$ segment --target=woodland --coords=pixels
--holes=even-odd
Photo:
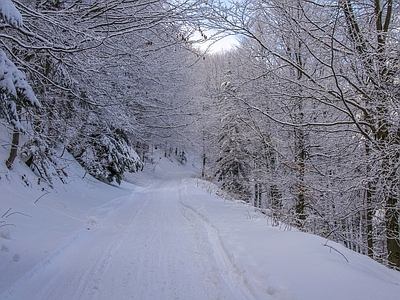
[[[139,0],[1,0],[0,5],[0,128],[9,132],[9,140],[0,142],[10,155],[5,163],[10,170],[17,156],[24,161],[40,179],[51,185],[54,180],[67,182],[62,153],[67,151],[94,177],[105,182],[122,182],[124,173],[140,171],[152,146],[163,147],[166,155],[176,155],[184,163],[193,163],[188,157],[197,157],[203,178],[214,181],[233,198],[248,202],[280,223],[336,241],[389,267],[400,269],[400,182],[400,76],[399,69],[400,47],[400,2],[391,0]],[[240,44],[230,51],[213,53],[207,48],[226,36],[235,36]]]

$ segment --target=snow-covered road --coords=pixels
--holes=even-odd
[[[136,192],[130,196],[119,198],[90,212],[88,228],[79,231],[47,264],[30,277],[22,279],[16,285],[13,293],[9,295],[9,299],[63,299],[67,300],[80,299],[254,299],[238,275],[221,244],[217,231],[184,202],[187,195],[184,185],[176,181],[159,181]]]
[[[0,230],[0,300],[111,300],[160,300],[169,299],[202,300],[212,299],[309,300],[374,300],[397,299],[400,292],[400,273],[386,268],[366,256],[354,252],[336,243],[286,226],[271,226],[271,219],[242,202],[225,200],[215,195],[218,188],[211,183],[196,179],[192,168],[161,157],[141,173],[131,174],[121,186],[113,187],[85,177],[76,165],[76,177],[70,176],[71,182],[44,194],[39,185],[36,190],[15,180],[0,186],[0,194],[4,194],[0,209],[10,207],[3,215]]]

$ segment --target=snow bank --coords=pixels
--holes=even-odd
[[[101,206],[118,197],[131,194],[132,186],[125,182],[122,187],[115,187],[99,182],[86,173],[73,158],[66,151],[63,156],[68,175],[68,184],[63,184],[59,181],[54,180],[54,188],[49,187],[44,180],[38,180],[37,176],[18,158],[16,160],[11,171],[6,168],[5,163],[10,146],[11,132],[6,132],[3,128],[0,132],[0,265],[0,295],[16,281],[27,274],[33,273],[47,264],[88,227],[89,214],[96,206]]]

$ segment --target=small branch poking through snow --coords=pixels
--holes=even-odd
[[[29,217],[30,217],[32,216],[19,212],[9,212],[13,209],[11,208],[9,208],[2,216],[1,218],[7,218],[11,216],[11,215],[18,214]]]
[[[1,219],[10,217],[11,216],[15,214],[18,214],[23,215],[28,217],[32,217],[28,215],[20,212],[11,212],[12,208],[9,208],[1,217]],[[2,220],[0,220],[0,228],[8,226],[11,226],[16,227],[16,225],[15,224],[7,223],[6,221]],[[0,237],[6,238],[9,239],[9,233],[0,232]]]
[[[341,255],[346,261],[348,264],[349,262],[349,261],[343,253],[342,253],[338,250],[331,246],[326,243],[328,243],[328,239],[325,244],[322,245],[328,247],[331,249],[335,251]]]
[[[9,208],[2,216],[1,218],[3,218],[10,212],[12,208]]]
[[[34,201],[34,205],[35,204],[43,197],[48,194],[50,193],[48,192],[46,192],[46,193],[42,195]]]

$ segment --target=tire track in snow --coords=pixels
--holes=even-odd
[[[229,287],[231,291],[236,297],[236,299],[243,299],[252,300],[257,298],[251,293],[249,288],[246,284],[241,274],[240,270],[238,270],[230,258],[220,238],[216,229],[205,216],[200,213],[195,209],[189,205],[183,202],[181,198],[181,204],[185,207],[187,211],[190,211],[191,215],[202,221],[202,224],[206,230],[208,235],[208,239],[212,247],[215,260],[218,264],[219,270],[221,276]],[[185,196],[194,200],[196,200],[187,194],[187,186],[185,185],[181,187],[183,187]]]
[[[54,300],[127,299],[174,299],[209,300],[253,299],[243,283],[239,273],[230,260],[214,228],[204,220],[194,211],[183,205],[181,194],[181,180],[163,182],[159,181],[125,199],[116,199],[91,211],[88,217],[95,217],[90,231],[84,227],[73,241],[62,247],[62,251],[54,257],[31,278],[21,280],[8,299]]]
[[[109,222],[104,225],[112,225],[115,228],[121,228],[127,225],[129,226],[124,230],[118,230],[118,234],[112,235],[110,239],[105,242],[100,254],[97,257],[91,269],[85,272],[85,274],[79,282],[79,286],[73,298],[71,299],[93,299],[100,291],[100,282],[107,270],[120,246],[128,239],[129,239],[130,229],[129,225],[132,224],[135,219],[143,210],[148,205],[148,200],[144,200],[136,203],[134,209],[129,211],[131,217],[122,224],[118,222],[113,224]],[[125,201],[118,210],[126,210]],[[114,205],[120,203],[121,199],[117,199],[111,203]],[[118,221],[108,216],[106,216],[113,222]],[[104,206],[102,206],[103,210]]]
[[[140,243],[152,245],[136,266],[138,272],[136,280],[143,288],[135,290],[134,299],[197,299],[201,300],[234,299],[227,286],[218,281],[208,280],[208,276],[213,268],[214,264],[211,255],[211,251],[206,239],[206,235],[202,226],[196,226],[198,222],[193,222],[193,218],[189,219],[181,213],[183,208],[180,202],[179,181],[169,181],[158,186],[147,196],[158,200],[150,202],[151,209],[144,218],[149,226],[146,237],[140,237]]]
[[[183,207],[180,203],[179,182],[171,181],[156,184],[137,194],[130,200],[121,202],[120,207],[113,201],[90,214],[99,217],[99,223],[72,247],[67,248],[66,253],[51,263],[57,268],[64,268],[45,284],[42,276],[38,276],[39,280],[30,284],[40,286],[29,299],[48,300],[94,299],[98,300],[119,299],[165,299],[232,300],[237,292],[232,292],[221,276],[213,276],[213,271],[218,269],[204,226],[198,218],[192,217],[194,223],[181,215]],[[211,276],[213,280],[207,280]]]

